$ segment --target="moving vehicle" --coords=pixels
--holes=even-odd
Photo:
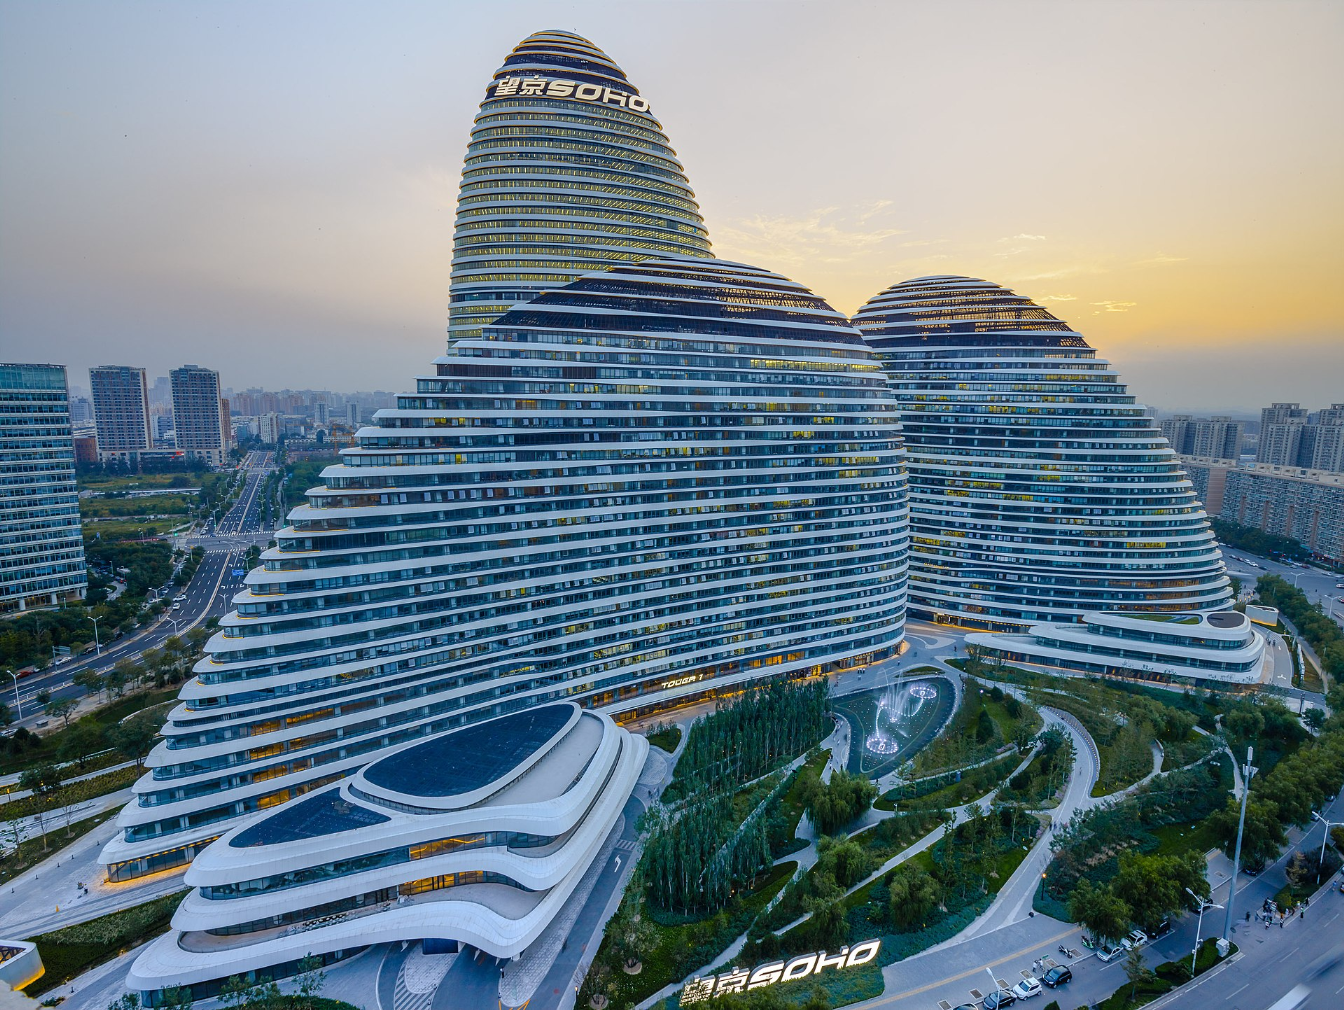
[[[186,602],[187,598],[186,594],[180,594],[174,597],[174,602],[179,603]]]
[[[1041,982],[1052,989],[1071,981],[1073,977],[1071,969],[1064,965],[1057,965],[1047,970],[1041,977]]]
[[[985,996],[983,1002],[985,1010],[1000,1010],[1017,1002],[1017,998],[1010,990],[1002,989],[990,993]]]
[[[1013,995],[1019,1000],[1023,1000],[1040,995],[1042,988],[1040,981],[1033,977],[1025,977],[1013,986],[1012,991]]]

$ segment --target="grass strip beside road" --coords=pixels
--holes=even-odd
[[[54,854],[73,844],[86,834],[118,813],[118,809],[114,808],[71,824],[68,830],[58,827],[48,832],[48,845],[56,844],[44,850],[41,836],[23,841],[16,849],[8,851],[0,860],[0,884],[15,878]]]
[[[183,890],[104,916],[33,937],[46,970],[44,975],[23,991],[30,997],[38,996],[68,982],[79,975],[166,931],[173,913],[187,892]]]

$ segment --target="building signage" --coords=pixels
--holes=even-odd
[[[649,109],[649,102],[640,96],[598,85],[569,80],[534,77],[506,77],[493,82],[493,97],[498,98],[515,96],[526,97],[572,98],[577,100],[619,107],[646,114]]]
[[[874,939],[857,944],[853,948],[843,947],[838,953],[831,955],[824,951],[796,956],[788,961],[776,961],[760,965],[750,972],[736,967],[717,975],[704,978],[696,977],[684,985],[678,1005],[683,1007],[713,999],[729,993],[738,993],[779,983],[796,981],[820,973],[826,968],[845,969],[869,963],[878,955],[881,940]]]

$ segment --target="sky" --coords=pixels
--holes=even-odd
[[[5,2],[0,5],[0,359],[67,363],[73,384],[87,386],[87,368],[102,363],[145,365],[153,377],[185,362],[215,367],[233,388],[406,389],[443,347],[456,191],[471,122],[492,74],[515,43],[537,29],[560,28],[586,35],[621,65],[662,122],[699,197],[716,254],[776,270],[803,282],[847,314],[894,282],[938,272],[983,277],[1009,286],[1051,308],[1115,363],[1141,401],[1166,410],[1253,410],[1276,399],[1316,408],[1344,397],[1344,4],[1336,2],[766,2],[312,2]]]

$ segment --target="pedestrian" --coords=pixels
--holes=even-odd
[[[1304,920],[1305,918],[1305,910],[1300,911],[1300,920]]]

